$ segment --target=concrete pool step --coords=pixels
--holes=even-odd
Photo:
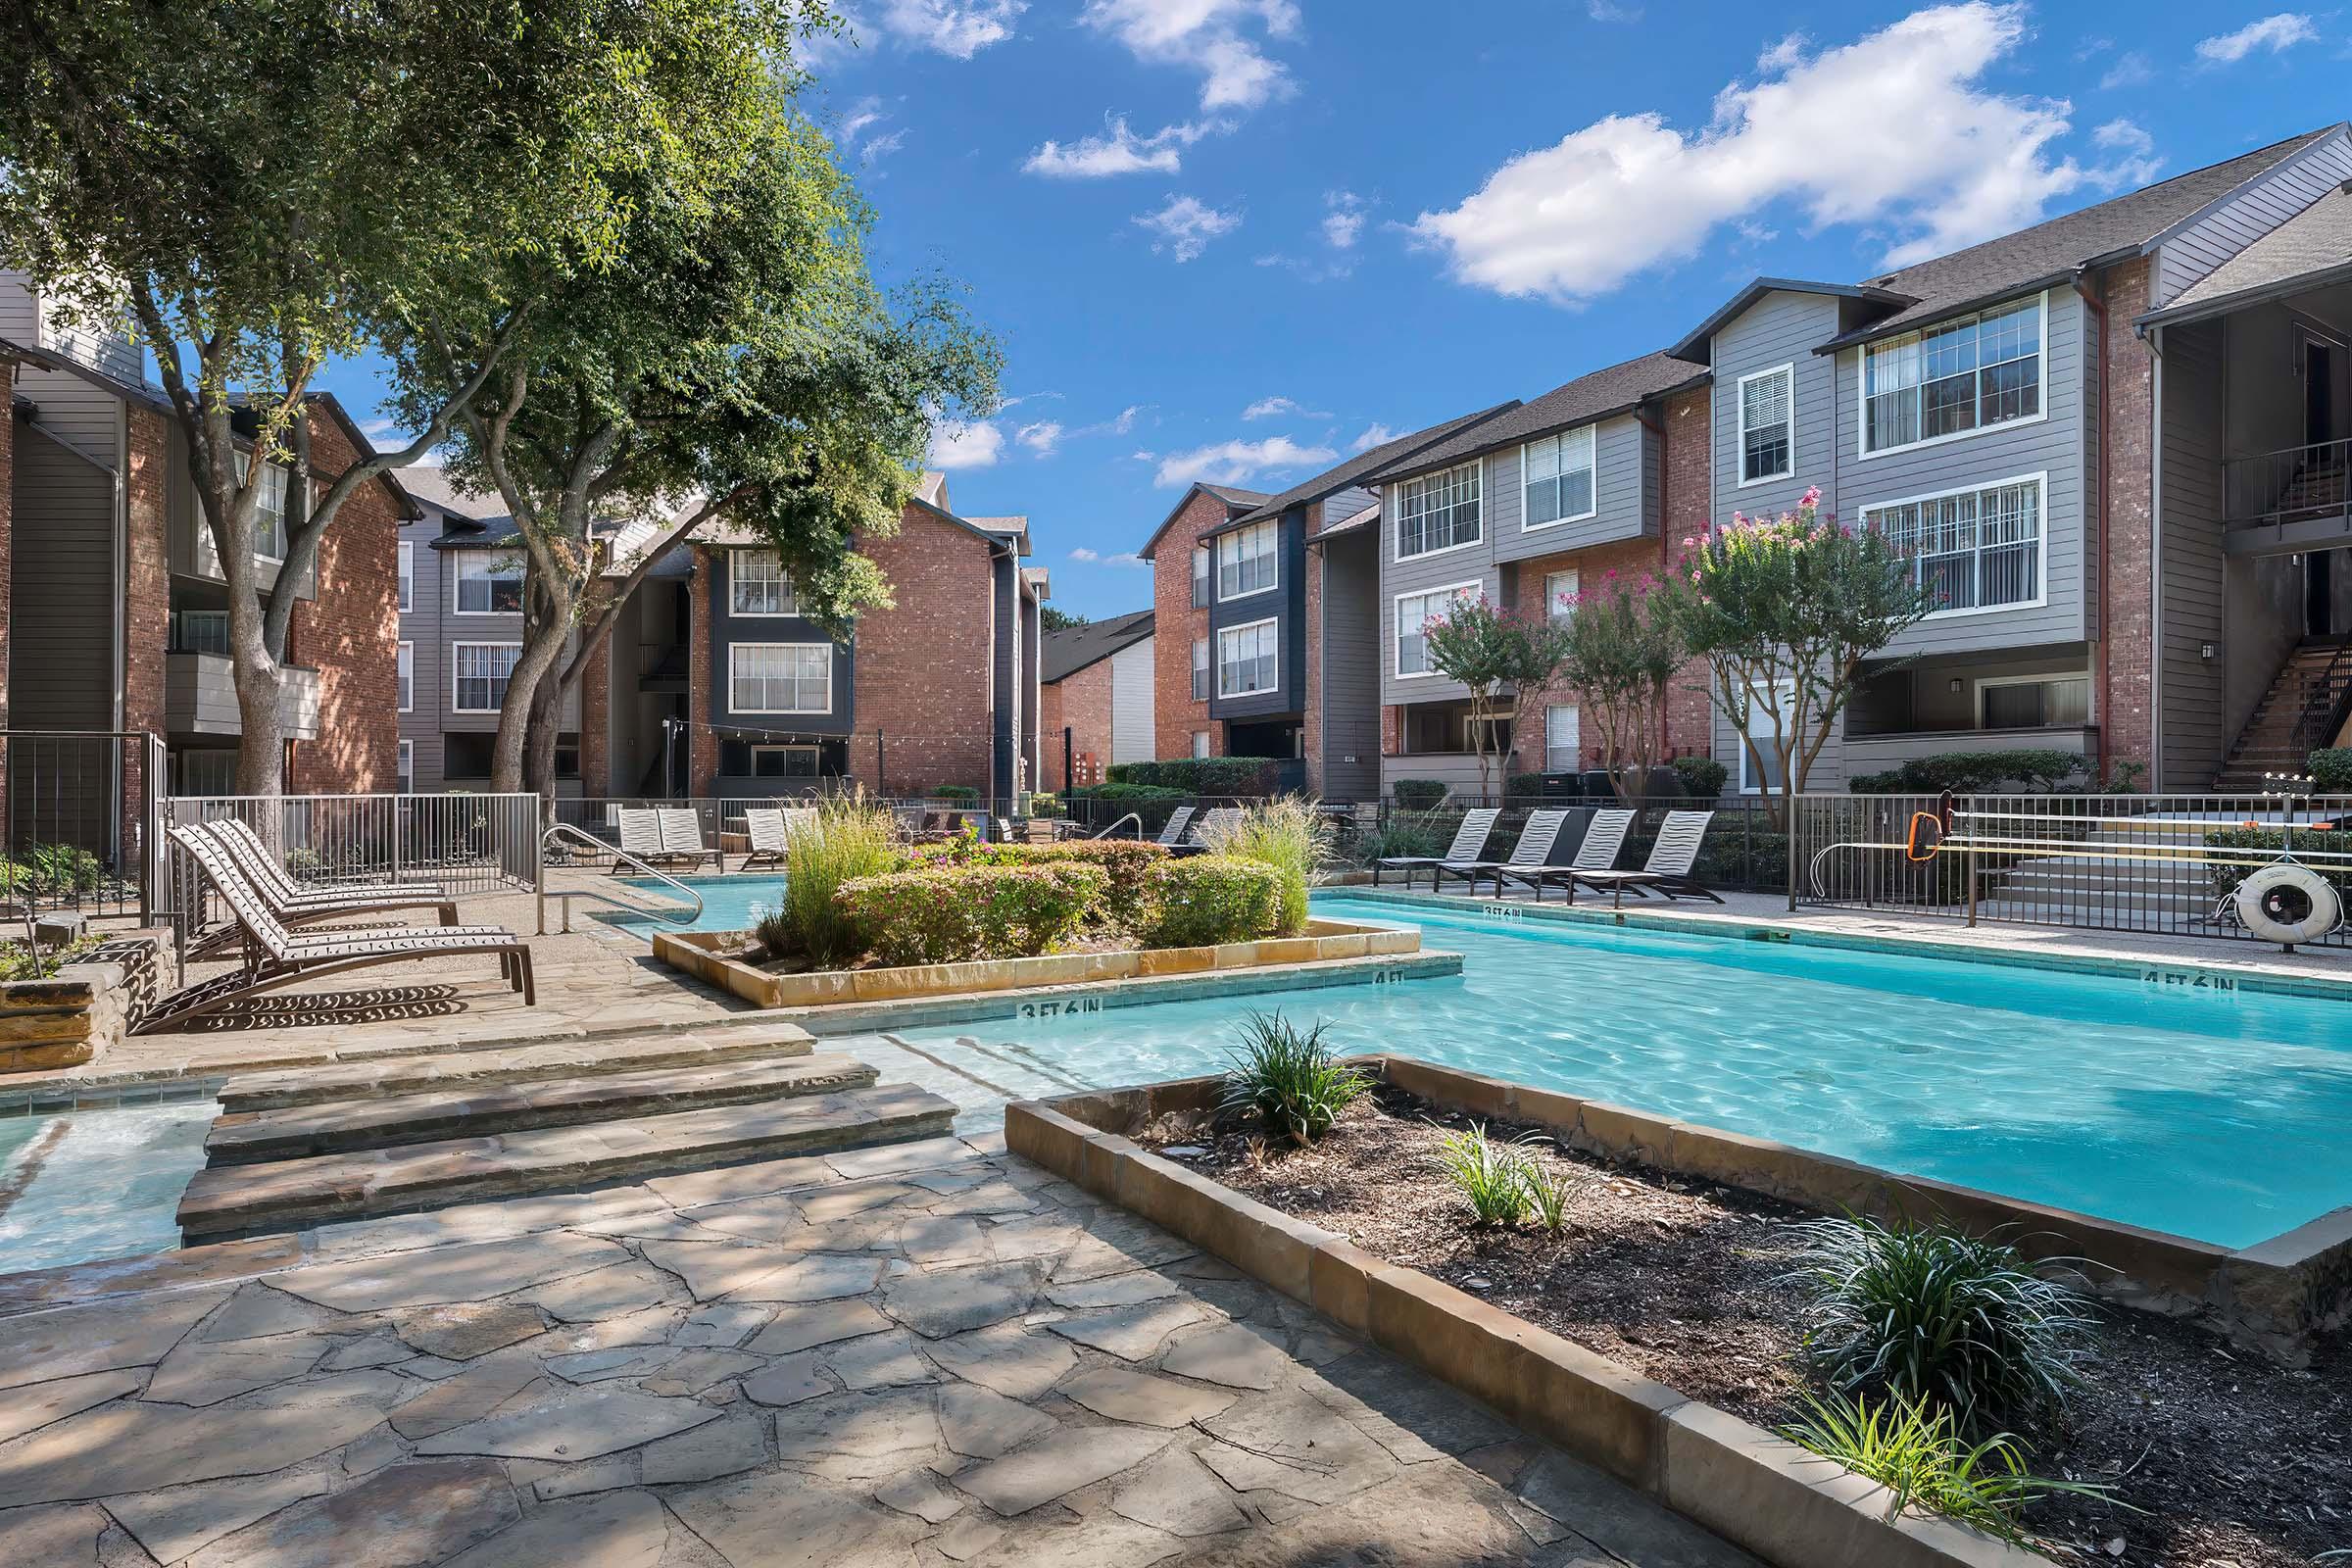
[[[184,1245],[491,1199],[583,1190],[600,1184],[760,1159],[946,1136],[956,1106],[936,1095],[906,1085],[883,1085],[801,1098],[200,1170],[183,1194],[177,1216]]]
[[[261,1111],[334,1101],[412,1094],[469,1085],[514,1084],[743,1060],[805,1057],[814,1050],[810,1035],[795,1024],[767,1022],[730,1026],[701,1026],[688,1030],[652,1030],[611,1038],[560,1038],[503,1047],[482,1046],[426,1055],[402,1055],[240,1075],[225,1083],[218,1096],[224,1111]]]
[[[215,1120],[204,1144],[209,1165],[245,1164],[798,1097],[872,1086],[876,1070],[848,1055],[824,1054],[546,1080],[466,1085],[419,1093],[341,1100],[262,1110],[224,1112]]]

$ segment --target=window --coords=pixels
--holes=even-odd
[[[1739,385],[1739,409],[1740,443],[1740,484],[1748,484],[1789,476],[1793,471],[1793,366],[1786,366],[1740,378]]]
[[[414,543],[404,540],[398,543],[398,611],[404,613],[412,612],[414,605]]]
[[[1210,757],[1210,733],[1204,730],[1191,732],[1191,755],[1197,759],[1204,759]]]
[[[461,712],[494,712],[500,710],[520,652],[518,644],[456,643],[453,647],[453,709]]]
[[[1529,443],[1523,450],[1524,514],[1523,530],[1592,515],[1595,510],[1594,491],[1595,428],[1587,427]]]
[[[173,759],[179,778],[178,794],[188,796],[235,796],[237,754],[235,750],[192,750],[179,753]]]
[[[832,645],[828,643],[808,644],[732,644],[729,648],[729,708],[736,712],[825,713],[831,710],[830,695]]]
[[[1248,596],[1277,586],[1278,522],[1270,520],[1219,536],[1216,541],[1219,601]]]
[[[1209,604],[1209,585],[1211,573],[1211,551],[1205,546],[1195,546],[1191,556],[1191,569],[1192,605],[1197,608]]]
[[[229,616],[226,611],[186,610],[172,613],[171,649],[174,652],[225,656],[229,655]]]
[[[1916,581],[1934,593],[1941,607],[1936,614],[2039,603],[2042,593],[2041,479],[2037,477],[1865,509],[1866,525],[1882,530],[1893,545],[1913,557]]]
[[[1271,618],[1243,626],[1225,629],[1219,633],[1218,696],[1229,698],[1275,690],[1279,680],[1277,621]]]
[[[1192,694],[1195,701],[1205,701],[1209,696],[1209,644],[1207,638],[1195,639],[1192,648]]]
[[[1740,745],[1740,780],[1742,794],[1760,794],[1769,789],[1785,789],[1777,750],[1782,722],[1795,704],[1794,686],[1783,684],[1770,696],[1759,687],[1750,698],[1749,720],[1742,733],[1753,740],[1756,756],[1751,758],[1747,745]],[[1762,772],[1758,773],[1759,758]]]
[[[1565,773],[1579,770],[1581,756],[1579,709],[1573,705],[1553,705],[1545,708],[1545,738],[1544,772]]]
[[[757,778],[813,780],[819,776],[819,749],[813,746],[756,745],[751,748],[752,775]]]
[[[1431,674],[1424,629],[1429,621],[1443,617],[1456,602],[1473,598],[1480,592],[1480,584],[1473,582],[1396,598],[1396,672],[1399,677]]]
[[[1866,347],[1861,368],[1864,414],[1862,436],[1864,456],[1954,436],[2001,423],[2038,417],[2042,412],[2042,345],[2045,304],[2040,295],[2033,300]]]
[[[2018,729],[2086,725],[2089,721],[2089,678],[2080,675],[1978,682],[1981,727],[1986,729]]]
[[[553,769],[556,777],[567,779],[577,779],[580,774],[580,748],[576,735],[560,736],[554,749]]]
[[[397,711],[405,713],[413,711],[414,678],[414,643],[409,641],[402,641],[397,645],[396,663]]]
[[[1436,474],[1404,481],[1396,486],[1396,558],[1401,560],[1476,542],[1481,538],[1481,468],[1475,462]]]
[[[734,550],[728,555],[732,613],[744,616],[782,616],[799,614],[800,609],[795,588],[781,567],[779,553],[771,550]]]
[[[396,786],[398,793],[409,794],[414,792],[414,754],[413,741],[402,739],[397,744],[397,763]]]
[[[1575,612],[1575,603],[1580,591],[1579,571],[1574,567],[1564,570],[1547,574],[1544,580],[1545,603],[1547,617],[1554,622],[1565,622],[1573,618]]]
[[[461,550],[448,553],[454,567],[455,597],[454,612],[462,614],[518,613],[522,608],[524,565],[520,556],[486,550]]]
[[[289,472],[282,466],[273,464],[266,466],[257,496],[255,525],[255,555],[257,560],[282,564],[287,550],[287,508]],[[250,469],[250,456],[240,450],[235,461],[238,483],[243,485]]]

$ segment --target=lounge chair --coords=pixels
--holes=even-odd
[[[1608,872],[1619,854],[1636,812],[1622,808],[1596,809],[1574,858],[1566,864],[1512,868],[1503,873],[1504,879],[1531,890],[1540,904],[1544,887],[1559,885],[1566,889],[1569,901],[1573,903],[1575,879],[1581,874]]]
[[[1687,897],[1703,898],[1722,905],[1721,897],[1695,880],[1690,874],[1713,813],[1705,810],[1669,811],[1642,869],[1636,871],[1592,871],[1576,873],[1574,883],[1601,891],[1612,891],[1619,907],[1626,888],[1642,894],[1661,893],[1671,899]]]
[[[1373,885],[1378,886],[1384,870],[1395,869],[1403,871],[1406,887],[1410,888],[1413,872],[1447,862],[1478,861],[1499,812],[1496,808],[1477,808],[1465,813],[1451,844],[1443,855],[1432,857],[1388,857],[1377,859],[1373,869]]]
[[[433,884],[353,883],[307,889],[295,882],[253,829],[239,818],[226,818],[189,826],[191,830],[206,835],[244,874],[282,924],[295,930],[322,921],[345,920],[424,908],[434,909],[443,928],[458,925],[455,900],[443,889]],[[227,923],[201,936],[189,949],[192,955],[205,956],[236,940],[236,926]]]
[[[756,866],[780,868],[784,865],[790,835],[812,824],[817,814],[812,808],[755,808],[746,810],[746,822],[751,850],[737,869],[747,872]]]
[[[1197,809],[1191,806],[1180,806],[1173,810],[1154,841],[1160,846],[1172,849],[1184,842],[1186,832]]]
[[[1214,853],[1206,835],[1228,829],[1238,824],[1243,814],[1241,808],[1213,808],[1200,816],[1187,839],[1169,846],[1172,855],[1186,856]]]
[[[1434,892],[1449,877],[1466,880],[1474,897],[1481,879],[1494,879],[1496,899],[1501,896],[1504,872],[1540,867],[1547,862],[1568,813],[1564,808],[1531,811],[1510,856],[1504,860],[1443,861],[1432,867]]]
[[[615,808],[612,813],[619,835],[619,851],[627,859],[616,858],[611,871],[615,875],[625,874],[635,869],[630,860],[657,867],[665,859],[662,846],[659,819],[652,808]]]
[[[253,996],[339,973],[394,962],[482,954],[497,956],[502,976],[530,1004],[536,1001],[528,944],[512,932],[500,927],[386,928],[341,928],[312,933],[291,932],[272,911],[267,899],[214,836],[193,825],[172,829],[172,837],[193,858],[233,914],[246,954],[241,969],[188,986],[159,1000],[136,1023],[134,1033],[152,1033],[231,1005]]]
[[[708,859],[723,874],[724,864],[722,853],[705,844],[699,814],[690,808],[666,808],[656,810],[662,854],[672,862],[683,861],[690,869]]]

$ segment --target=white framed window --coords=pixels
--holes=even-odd
[[[2047,296],[2043,295],[1864,347],[1858,368],[1861,401],[1860,455],[1864,457],[1958,438],[1985,428],[2039,419],[2045,416],[2044,384]]]
[[[1749,485],[1793,475],[1793,365],[1787,365],[1741,377],[1738,382],[1737,399],[1740,438],[1740,485]]]
[[[412,741],[403,738],[397,744],[396,789],[398,793],[407,794],[414,793],[414,746]]]
[[[1782,726],[1794,705],[1795,691],[1792,684],[1783,683],[1775,689],[1776,711],[1760,687],[1751,698],[1748,722],[1742,733],[1754,741],[1754,757],[1747,745],[1740,745],[1739,774],[1741,794],[1762,794],[1769,788],[1784,788],[1784,782],[1776,749]]]
[[[1561,623],[1571,620],[1575,612],[1575,604],[1580,591],[1580,573],[1576,567],[1546,574],[1544,579],[1545,612],[1550,622]]]
[[[1212,571],[1212,553],[1206,545],[1196,545],[1191,552],[1191,603],[1195,608],[1205,607],[1209,602],[1209,588]]]
[[[517,643],[459,643],[452,644],[452,707],[457,712],[495,712],[500,710],[521,649]]]
[[[1595,514],[1595,428],[1591,425],[1528,443],[1521,451],[1524,497],[1523,531],[1590,517]]]
[[[1232,698],[1276,690],[1279,683],[1278,621],[1272,617],[1241,626],[1226,628],[1218,632],[1218,696]]]
[[[2073,674],[1987,678],[1976,681],[1979,727],[1986,730],[2084,726],[2090,722],[2090,680],[2087,672]]]
[[[397,546],[398,563],[398,611],[404,614],[414,610],[414,543],[403,539]]]
[[[1477,543],[1482,536],[1481,465],[1475,461],[1444,471],[1404,481],[1396,486],[1396,559],[1400,561]]]
[[[794,586],[782,568],[778,552],[771,550],[740,549],[729,551],[730,613],[743,617],[787,616],[800,614],[800,606]]]
[[[2034,606],[2043,603],[2043,476],[2037,473],[1972,488],[1865,507],[1865,525],[1879,530],[1914,563],[1915,581],[1936,595],[1940,607],[1930,617]]]
[[[1191,732],[1191,755],[1197,759],[1204,759],[1210,757],[1210,732],[1203,730]]]
[[[447,552],[453,577],[453,612],[459,615],[519,613],[522,609],[524,563],[519,554],[495,550],[469,549]]]
[[[1443,617],[1457,602],[1475,598],[1481,590],[1482,583],[1473,581],[1413,594],[1398,595],[1396,599],[1396,644],[1395,672],[1399,677],[1418,677],[1433,673],[1429,663],[1425,628],[1431,620]]]
[[[756,778],[812,780],[818,778],[820,770],[820,755],[818,747],[803,745],[754,745],[751,749],[752,775]]]
[[[414,710],[414,642],[404,640],[398,643],[396,655],[396,679],[397,710],[403,714]]]
[[[1278,582],[1278,521],[1271,519],[1218,536],[1215,545],[1219,602],[1228,601],[1274,589]]]
[[[831,711],[831,666],[833,647],[830,643],[789,644],[729,644],[729,709],[740,713],[825,713]]]
[[[282,564],[287,550],[287,519],[289,470],[276,464],[268,464],[265,467],[256,502],[254,554],[257,560]],[[243,485],[250,470],[251,459],[249,453],[238,451],[235,466],[238,484]]]
[[[1575,772],[1580,769],[1581,750],[1580,711],[1576,705],[1549,705],[1544,710],[1544,771],[1551,773]]]
[[[1204,701],[1210,696],[1209,679],[1209,643],[1207,638],[1194,639],[1192,647],[1192,694],[1195,701]]]

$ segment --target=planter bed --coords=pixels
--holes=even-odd
[[[132,1017],[153,999],[156,983],[156,946],[149,939],[133,938],[100,944],[46,978],[0,982],[0,1083],[11,1074],[47,1073],[85,1065],[122,1041]]]
[[[1769,1434],[1794,1416],[1805,1379],[1782,1225],[1818,1212],[1767,1196],[1585,1152],[1547,1153],[1587,1172],[1564,1236],[1473,1230],[1464,1204],[1432,1164],[1437,1120],[1457,1127],[1497,1107],[1477,1102],[1479,1079],[1403,1061],[1373,1063],[1434,1095],[1448,1078],[1470,1091],[1443,1104],[1391,1083],[1351,1108],[1316,1150],[1268,1154],[1250,1138],[1209,1136],[1203,1119],[1217,1081],[1198,1079],[1009,1108],[1010,1147],[1169,1227],[1324,1310],[1785,1568],[2034,1561],[1940,1521],[1882,1522],[1886,1494]],[[2311,1370],[2280,1369],[2177,1320],[2121,1310],[2103,1314],[2091,1386],[2033,1456],[2042,1473],[2111,1483],[2138,1514],[2087,1499],[2053,1497],[2035,1506],[2030,1524],[2086,1560],[2174,1568],[2286,1568],[2352,1542],[2352,1358],[2324,1344]],[[1495,1137],[1556,1130],[1495,1113],[1487,1125]],[[1177,1161],[1150,1152],[1175,1144],[1205,1151]]]
[[[726,954],[750,941],[748,932],[660,932],[653,941],[656,956],[762,1008],[807,1007],[966,995],[1028,988],[1132,980],[1416,954],[1422,945],[1419,930],[1313,919],[1302,935],[1202,947],[1084,952],[938,964],[776,974]]]

